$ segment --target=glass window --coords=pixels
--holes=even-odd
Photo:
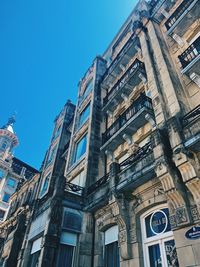
[[[10,187],[15,188],[16,184],[16,180],[15,180],[11,178],[10,177],[7,181],[7,185]]]
[[[5,150],[7,147],[7,142],[5,140],[2,145],[2,149]]]
[[[117,225],[114,225],[105,231],[105,267],[119,267],[120,265],[119,247],[118,244],[118,237],[119,229]]]
[[[5,211],[0,209],[0,220],[3,220],[5,213]]]
[[[50,176],[50,172],[44,179],[41,189],[40,196],[44,196],[47,192],[49,186]]]
[[[60,134],[61,130],[61,124],[56,130],[53,137],[53,140],[57,138]]]
[[[90,113],[90,105],[91,104],[87,105],[85,109],[81,112],[79,119],[78,127],[81,127],[88,118]]]
[[[56,145],[55,147],[51,149],[48,156],[47,164],[48,166],[51,162],[52,164],[52,162],[54,159],[57,147]]]
[[[38,263],[40,254],[42,239],[41,237],[37,239],[38,240],[33,241],[30,255],[29,262],[28,266],[33,267],[39,266],[38,265]]]
[[[86,152],[87,140],[87,133],[77,144],[75,150],[74,158],[74,162],[75,162],[81,158],[85,153]]]
[[[57,267],[61,267],[59,266],[66,267],[72,267],[73,265],[74,254],[77,241],[77,235],[73,233],[63,232],[61,234],[61,238],[59,248],[59,252],[58,256]]]
[[[0,169],[0,178],[1,180],[4,176],[4,171]]]
[[[6,202],[10,202],[9,201],[11,195],[7,193],[4,193],[2,200],[2,201]]]
[[[92,80],[90,80],[87,84],[85,90],[83,94],[83,99],[85,99],[89,94],[92,90],[93,86]]]

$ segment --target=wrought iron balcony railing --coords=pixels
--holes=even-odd
[[[200,53],[200,37],[198,37],[182,54],[178,56],[179,59],[183,69],[188,66],[188,64],[194,60]]]
[[[177,8],[174,12],[168,19],[165,23],[165,25],[168,31],[171,27],[172,27],[185,11],[187,10],[194,0],[184,0]]]
[[[120,164],[120,170],[123,167],[125,167],[135,162],[136,162],[146,156],[153,151],[152,147],[151,142],[148,142],[148,143],[144,145],[144,146],[140,148],[128,158],[121,163]]]
[[[78,185],[68,182],[66,182],[65,191],[69,191],[70,193],[70,191],[77,194],[82,196],[84,193],[84,188]]]
[[[87,195],[91,194],[93,192],[98,188],[103,185],[108,181],[109,175],[110,174],[106,174],[106,175],[102,177],[97,181],[95,183],[88,187],[87,191]]]
[[[106,105],[109,100],[128,82],[129,78],[133,76],[140,68],[143,68],[144,70],[144,63],[137,59],[136,59],[125,72],[120,79],[116,82],[112,88],[107,94],[103,100],[103,105]]]
[[[184,127],[186,126],[195,120],[195,119],[200,118],[200,105],[198,105],[198,106],[185,115],[182,119],[182,123]]]
[[[119,131],[121,127],[125,125],[134,115],[144,107],[145,107],[152,110],[152,101],[150,98],[143,94],[141,94],[139,98],[134,101],[132,105],[121,115],[119,117],[102,135],[102,144],[106,143],[112,136],[114,134],[118,131]]]

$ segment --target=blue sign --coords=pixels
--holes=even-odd
[[[193,227],[186,232],[185,235],[186,238],[192,240],[199,239],[200,237],[200,228],[199,226],[195,226]]]

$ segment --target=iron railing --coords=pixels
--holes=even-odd
[[[184,0],[177,8],[174,12],[168,19],[165,23],[165,25],[168,31],[171,27],[172,27],[185,11],[187,10],[194,0]]]
[[[182,66],[182,68],[184,68],[200,54],[200,37],[198,37],[182,54],[178,56],[179,59]]]
[[[140,148],[128,158],[122,162],[120,164],[120,168],[121,170],[123,166],[124,167],[133,163],[139,160],[140,160],[146,156],[150,153],[152,153],[153,149],[152,148],[151,142],[148,142],[148,143],[144,145],[144,146]]]
[[[116,93],[118,91],[128,82],[129,78],[135,74],[140,68],[144,69],[144,63],[137,59],[130,65],[130,66],[127,70],[122,76],[114,85],[112,88],[107,94],[103,100],[103,105],[106,105],[107,103]]]
[[[149,108],[147,109],[152,109],[152,101],[150,98],[143,94],[141,94],[139,98],[134,101],[132,105],[121,115],[118,118],[102,135],[102,144],[106,143],[117,131],[119,131],[122,126],[127,122],[140,110],[144,107]]]
[[[194,121],[195,119],[200,118],[200,105],[198,105],[198,106],[185,115],[182,119],[182,124],[184,127],[188,125],[190,123]]]
[[[65,191],[69,191],[70,193],[70,191],[79,195],[83,195],[84,193],[84,188],[78,185],[68,182],[66,182]]]
[[[105,184],[108,180],[109,176],[109,174],[106,174],[106,175],[102,177],[93,184],[92,185],[88,187],[87,191],[87,195],[91,194],[93,192],[98,188]]]

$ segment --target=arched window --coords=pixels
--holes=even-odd
[[[169,219],[169,212],[167,207],[163,206],[160,206],[153,209],[144,214],[141,218],[142,235],[143,245],[143,250],[145,265],[145,267],[158,266],[158,267],[167,266],[174,266],[179,267],[175,243],[173,236],[173,232],[171,231],[171,227]]]
[[[105,267],[119,267],[120,265],[119,247],[118,240],[118,236],[119,232],[118,225],[114,225],[105,231],[105,258],[104,256]]]

